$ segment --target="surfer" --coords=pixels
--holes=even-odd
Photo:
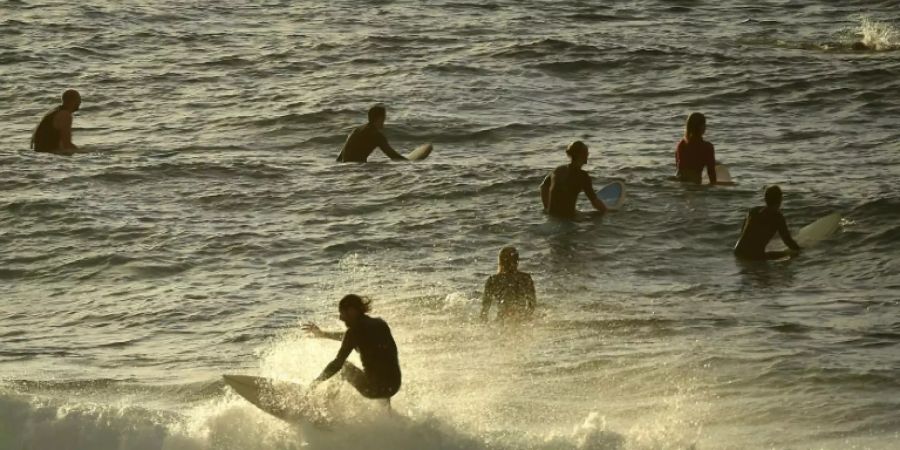
[[[598,197],[592,186],[592,180],[589,174],[581,168],[587,163],[589,154],[588,147],[582,141],[574,141],[567,147],[566,152],[571,161],[568,165],[559,166],[546,176],[541,185],[541,198],[545,211],[556,218],[573,219],[576,214],[576,203],[579,193],[583,191],[590,201],[595,209],[602,212],[606,212],[606,206]]]
[[[498,311],[497,319],[501,321],[514,320],[520,320],[528,317],[534,312],[536,301],[535,287],[531,275],[518,270],[519,255],[516,248],[512,246],[502,247],[499,253],[498,272],[488,278],[485,284],[482,300],[481,319],[487,321],[491,304],[496,303]]]
[[[79,110],[81,102],[81,97],[78,91],[70,89],[65,91],[62,95],[62,105],[56,107],[45,114],[33,134],[31,141],[31,148],[38,152],[46,152],[69,156],[80,149],[72,142],[72,131],[73,113]]]
[[[401,384],[401,376],[396,345],[389,327],[382,319],[369,316],[370,302],[353,293],[342,298],[339,303],[339,318],[348,327],[346,332],[325,332],[313,323],[304,324],[302,329],[319,338],[325,338],[343,341],[335,359],[331,361],[311,385],[311,389],[340,372],[343,378],[356,388],[365,397],[375,399],[388,399],[398,392]],[[346,360],[355,348],[358,352],[363,366],[362,370]]]
[[[368,110],[368,123],[353,130],[349,135],[337,159],[338,162],[366,162],[369,157],[376,147],[380,148],[391,160],[407,160],[391,147],[382,131],[386,118],[386,109],[380,105],[375,105]]]
[[[702,113],[694,112],[688,116],[685,127],[684,137],[676,146],[676,165],[677,169],[675,177],[680,181],[702,184],[702,168],[706,167],[711,186],[715,185],[717,180],[715,166],[715,153],[713,144],[703,139],[706,128],[706,118]]]
[[[780,209],[783,196],[782,191],[776,184],[765,189],[765,200],[766,206],[751,208],[745,219],[740,237],[734,248],[734,253],[738,258],[759,260],[770,259],[778,259],[790,255],[798,253],[801,249],[791,236],[785,219]],[[790,250],[769,252],[764,249],[776,232],[780,235],[781,239]]]

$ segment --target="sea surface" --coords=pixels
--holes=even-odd
[[[6,0],[0,8],[0,450],[407,449],[900,449],[900,5],[895,1],[411,1],[62,1]],[[222,384],[222,373],[262,375],[308,384],[335,354],[338,343],[311,339],[298,329],[307,320],[338,331],[336,302],[350,292],[367,295],[398,341],[404,381],[390,417],[338,381],[319,388],[338,425],[330,430],[282,422],[257,410]],[[738,263],[730,253],[747,209],[762,203],[762,190],[771,183],[783,187],[785,215],[793,231],[835,210],[844,216],[840,232],[792,260],[754,264]],[[604,216],[585,213],[577,223],[550,222],[541,209],[537,186],[552,167],[566,163],[565,145],[578,138],[590,145],[589,170],[596,186],[622,179],[629,193],[624,209]],[[478,321],[481,289],[503,245],[516,245],[538,288],[538,319],[520,327]],[[718,159],[728,164],[737,185],[709,188],[673,183],[674,148],[691,111],[705,112]],[[429,160],[413,164],[391,162],[377,151],[366,165],[334,163],[347,133],[380,101],[388,110],[386,136],[403,153],[429,141],[436,147]],[[30,132],[66,88],[80,89],[84,102],[75,119],[75,142],[90,153],[67,158],[29,151]]]

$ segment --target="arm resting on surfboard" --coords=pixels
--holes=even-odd
[[[592,185],[592,181],[589,176],[585,183],[584,192],[587,197],[590,201],[593,206],[596,210],[604,213],[607,212],[607,208],[603,201],[599,199],[596,193],[593,189]]]
[[[787,247],[796,252],[800,252],[800,247],[795,240],[791,237],[790,232],[787,225],[785,220],[782,215],[778,228],[778,232],[780,237]]]
[[[706,167],[710,185],[714,185],[717,184],[717,177],[716,168],[715,153],[713,144],[709,143],[709,152],[707,156]]]
[[[395,150],[391,147],[386,138],[383,134],[380,134],[381,138],[378,143],[378,147],[382,150],[382,152],[392,160],[407,160],[407,158],[401,155]]]

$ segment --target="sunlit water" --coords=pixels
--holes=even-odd
[[[584,2],[345,2],[85,2],[42,4],[29,0],[0,3],[0,224],[0,449],[406,449],[897,448],[900,437],[900,277],[898,273],[900,65],[897,5],[856,2],[629,2],[604,7]],[[247,373],[309,382],[336,352],[337,343],[306,339],[297,326],[308,319],[338,329],[335,302],[349,291],[369,295],[397,338],[405,384],[393,403],[400,417],[387,418],[346,387],[340,389],[333,405],[347,419],[340,432],[293,426],[260,413],[221,384],[221,373]],[[740,265],[729,253],[746,209],[760,203],[764,184],[783,186],[786,218],[795,229],[835,210],[844,214],[839,234],[791,261]],[[549,223],[540,210],[537,186],[549,169],[565,161],[564,145],[575,138],[589,143],[595,184],[621,178],[630,189],[624,210],[568,225]],[[486,327],[477,321],[481,283],[495,270],[497,249],[515,243],[537,284],[540,319],[520,328]],[[687,112],[706,112],[710,139],[738,182],[734,187],[698,188],[671,183],[673,152]],[[378,153],[367,166],[332,163],[347,133],[376,101],[388,105],[388,136],[398,149],[434,142],[433,157],[419,164],[390,163]],[[85,100],[75,122],[75,142],[94,153],[66,159],[28,151],[29,132],[64,88],[79,88]]]

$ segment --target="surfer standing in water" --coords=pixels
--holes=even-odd
[[[399,391],[401,384],[401,376],[396,345],[388,325],[382,319],[369,317],[370,302],[353,293],[342,298],[339,303],[339,316],[348,328],[346,332],[325,332],[313,323],[304,324],[301,328],[318,338],[325,338],[343,341],[336,357],[311,384],[311,389],[340,372],[342,377],[352,385],[366,398],[388,400]],[[358,352],[363,366],[363,371],[345,360],[355,348]]]
[[[392,148],[383,133],[384,124],[386,119],[386,109],[380,105],[375,105],[368,110],[368,123],[353,130],[348,137],[336,162],[366,162],[369,157],[376,147],[380,148],[391,160],[403,160],[407,159]]]
[[[79,110],[81,102],[81,97],[78,91],[69,89],[62,94],[62,105],[56,107],[44,115],[34,132],[31,141],[31,148],[38,152],[45,152],[68,156],[80,150],[72,141],[72,125],[74,112]]]
[[[713,144],[703,139],[706,128],[706,118],[702,113],[696,112],[689,115],[686,122],[684,136],[676,148],[676,165],[677,169],[675,177],[680,181],[702,184],[702,168],[706,167],[711,186],[716,184],[715,153]]]
[[[606,212],[606,206],[598,197],[592,186],[592,180],[589,174],[581,168],[587,163],[589,154],[588,147],[582,141],[574,141],[568,147],[565,152],[571,160],[569,164],[557,167],[544,179],[541,185],[541,198],[545,211],[554,217],[565,219],[574,219],[576,215],[576,204],[579,192],[584,192],[596,210]]]
[[[487,321],[491,304],[496,303],[498,311],[497,319],[501,321],[520,320],[530,317],[535,309],[536,299],[535,288],[531,275],[518,270],[519,256],[516,247],[508,246],[501,249],[499,253],[498,273],[490,276],[486,281],[482,300],[481,319]]]
[[[753,207],[748,213],[743,225],[741,235],[734,248],[734,254],[739,258],[756,260],[777,259],[799,253],[800,247],[791,236],[785,219],[780,209],[783,196],[782,191],[776,184],[765,189],[765,207]],[[781,239],[791,250],[768,252],[764,249],[777,231]]]

